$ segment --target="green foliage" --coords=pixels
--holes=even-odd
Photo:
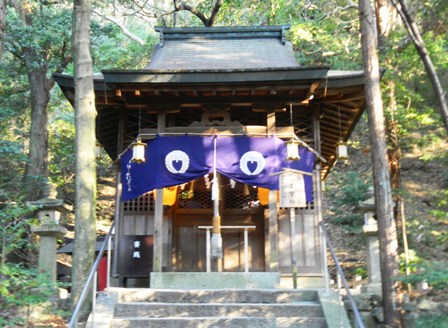
[[[431,194],[431,197],[436,204],[436,208],[430,211],[431,214],[438,218],[439,221],[443,224],[448,224],[448,188],[442,190],[436,191]]]
[[[24,191],[23,188],[23,181],[22,177],[27,159],[27,157],[23,149],[23,140],[2,140],[0,143],[0,202],[6,201],[15,200],[19,197],[23,196]]]
[[[327,185],[328,187],[326,193],[330,193],[335,205],[332,211],[331,221],[335,224],[344,226],[347,229],[351,231],[358,231],[364,220],[362,214],[356,213],[355,208],[361,202],[367,199],[367,191],[369,187],[369,179],[357,172],[353,171],[348,171],[344,172],[333,172],[329,182]]]
[[[47,275],[40,273],[35,269],[26,268],[20,264],[5,263],[0,268],[0,274],[1,278],[0,285],[0,326],[14,326],[20,323],[26,323],[28,318],[21,315],[13,314],[18,308],[26,308],[28,313],[31,306],[41,304],[48,300],[53,291],[51,283]]]
[[[31,225],[35,224],[36,219],[28,217],[36,208],[20,203],[2,203],[0,213],[0,322],[0,326],[13,326],[17,324],[26,322],[26,319],[13,313],[19,308],[28,307],[46,302],[52,291],[51,287],[51,283],[47,275],[39,272],[35,269],[26,267],[28,253],[34,249],[34,245],[29,238],[29,230]]]
[[[50,181],[58,186],[59,192],[58,196],[62,199],[68,196],[69,200],[74,194],[74,189],[75,155],[75,138],[74,115],[73,111],[63,111],[60,109],[50,118],[49,131],[49,139],[50,137],[49,147]]]
[[[448,246],[448,232],[447,228],[448,224],[448,187],[441,190],[428,191],[426,197],[431,200],[432,209],[429,209],[424,221],[420,218],[412,218],[409,221],[409,232],[413,240],[412,239],[415,248],[415,240],[419,241],[425,245],[429,246],[433,249],[445,250]]]
[[[0,143],[0,202],[12,199],[10,195],[20,196],[23,192],[21,175],[22,177],[27,160],[26,149],[29,119],[26,115],[26,108],[28,104],[26,97],[27,92],[23,92],[27,87],[26,79],[21,76],[19,67],[13,63],[5,60],[0,62],[0,132],[2,136]]]
[[[108,22],[104,23],[93,19],[91,31],[91,40],[92,44],[91,51],[95,71],[98,72],[102,69],[132,69],[143,68],[149,63],[149,59],[152,53],[153,48],[158,39],[158,35],[153,31],[147,31],[141,34],[142,29],[140,25],[137,27],[135,22],[131,22],[129,28],[135,31],[138,36],[139,32],[141,37],[146,42],[143,46],[125,36],[117,26]]]
[[[65,49],[65,55],[69,54],[70,44],[71,18],[71,7],[70,3],[65,1],[48,3],[43,7],[38,1],[29,1],[27,5],[27,9],[30,13],[21,12],[13,7],[7,11],[5,41],[5,49],[14,55],[18,60],[22,61],[22,65],[27,66],[27,70],[39,69],[44,67],[50,72],[55,71],[60,64],[61,56]]]
[[[400,271],[403,275],[406,271],[407,267],[411,273],[416,273],[423,262],[422,258],[418,256],[415,250],[410,249],[408,252],[408,264],[406,264],[405,254],[404,253],[400,254],[400,261],[399,265]]]
[[[271,20],[273,16],[272,9],[268,1],[263,2],[255,1],[236,0],[234,1],[224,1],[224,2],[217,17],[216,25],[229,26],[245,25],[249,26],[264,25]]]
[[[2,264],[6,263],[12,254],[20,256],[33,246],[28,238],[25,237],[28,235],[30,225],[34,223],[36,219],[34,218],[29,218],[29,216],[35,209],[35,207],[26,205],[22,203],[17,203],[4,203],[1,205],[0,218],[0,259]]]
[[[411,273],[408,277],[403,276],[398,279],[404,283],[415,285],[422,282],[427,282],[429,286],[437,290],[446,290],[448,287],[448,269],[444,263],[423,261],[422,260],[421,264],[414,268],[415,272]]]
[[[416,319],[416,328],[446,328],[448,327],[448,323],[446,319],[446,314],[437,315],[433,315],[429,314],[429,315],[422,316]]]
[[[331,222],[337,225],[340,225],[345,227],[347,231],[355,232],[359,232],[359,229],[362,225],[364,221],[362,215],[351,214],[344,211],[339,210],[335,210],[335,215],[331,218]]]
[[[3,56],[0,62],[0,132],[2,136],[0,147],[0,201],[17,201],[25,195],[30,185],[42,185],[44,177],[30,177],[25,183],[22,178],[27,165],[32,164],[28,162],[30,118],[31,97],[28,73],[39,70],[48,76],[48,91],[52,87],[50,74],[60,70],[70,55],[71,3],[63,1],[42,4],[40,1],[29,1],[8,7],[7,14]]]
[[[390,108],[392,100],[395,108],[393,116],[397,124],[403,150],[408,151],[430,145],[446,137],[442,127],[442,122],[432,87],[422,62],[414,46],[407,37],[407,32],[398,27],[388,41],[387,46],[381,50],[381,64],[386,70],[383,80],[383,92],[386,108]],[[443,85],[448,82],[448,43],[446,32],[437,34],[433,31],[429,31],[423,35],[428,51]],[[394,98],[389,97],[392,85]],[[422,131],[421,135],[415,134],[416,131]],[[431,155],[427,154],[426,161]],[[428,20],[426,24],[432,24]],[[416,135],[420,137],[415,140]]]
[[[370,185],[367,179],[357,172],[353,171],[349,171],[342,173],[336,172],[334,178],[337,183],[337,187],[339,191],[336,200],[336,204],[343,206],[346,205],[357,206],[361,202],[367,199],[367,192]]]
[[[362,267],[357,267],[353,269],[352,270],[352,275],[354,275],[362,277],[364,279],[368,277],[368,272],[366,268]]]
[[[360,55],[358,25],[358,14],[356,8],[342,10],[338,1],[305,1],[275,0],[263,2],[258,1],[239,0],[235,1],[225,1],[217,17],[217,25],[227,25],[231,26],[240,25],[279,25],[286,24],[292,26],[287,36],[294,48],[298,63],[302,65],[316,65],[320,64],[331,65],[332,69],[361,69],[362,65]]]

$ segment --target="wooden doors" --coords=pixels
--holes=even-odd
[[[206,271],[206,230],[198,227],[203,226],[210,226],[212,219],[212,212],[209,210],[179,210],[174,213],[173,236],[173,271],[191,271],[195,272]],[[247,210],[226,210],[222,216],[222,226],[245,226],[252,225],[257,226],[255,230],[249,232],[248,245],[249,271],[264,271],[264,218],[262,208]],[[223,256],[222,263],[223,271],[234,272],[239,272],[244,271],[245,264],[244,249],[244,229],[222,229],[223,249]]]

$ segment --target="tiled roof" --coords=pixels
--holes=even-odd
[[[150,63],[145,69],[158,70],[237,70],[254,70],[270,68],[295,68],[299,66],[296,62],[291,44],[284,39],[284,33],[288,26],[270,27],[220,28],[199,28],[179,29],[159,28],[160,36],[160,42],[156,47]]]

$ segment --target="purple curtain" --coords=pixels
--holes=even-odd
[[[299,147],[301,160],[292,162],[286,160],[286,146],[283,140],[273,137],[252,137],[242,136],[238,137],[216,136],[181,136],[171,137],[159,136],[148,142],[145,155],[146,163],[139,164],[131,162],[132,150],[125,152],[121,158],[122,188],[122,200],[125,201],[135,198],[152,190],[185,183],[201,177],[213,171],[214,156],[215,152],[214,139],[216,137],[216,167],[217,171],[227,177],[242,183],[275,190],[279,188],[278,183],[278,176],[273,174],[281,172],[283,168],[290,168],[308,172],[312,172],[314,165],[314,155],[305,148]],[[305,176],[305,182],[307,201],[312,201],[312,180],[311,176]]]

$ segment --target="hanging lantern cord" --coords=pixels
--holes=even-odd
[[[138,127],[138,134],[140,137],[141,129],[141,106],[139,109]]]
[[[293,116],[292,109],[292,105],[290,102],[290,124],[293,129],[293,134],[295,137],[293,122]]]
[[[338,106],[338,110],[339,122],[338,120],[339,126],[339,141],[342,141],[342,134],[341,129],[342,131],[341,124],[341,118],[340,109]]]
[[[290,121],[291,127],[293,125],[293,121],[292,108],[292,104],[290,104]]]
[[[337,154],[337,158],[341,160],[346,160],[348,159],[347,148],[346,143],[342,141],[342,132],[340,108],[338,108],[339,122],[339,140],[337,144],[336,152]]]

